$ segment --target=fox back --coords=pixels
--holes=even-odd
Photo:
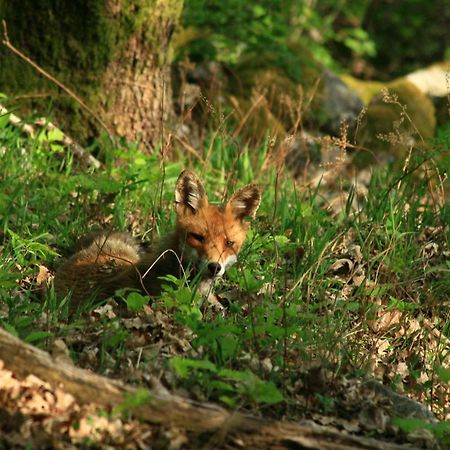
[[[79,304],[95,294],[98,299],[113,295],[116,290],[123,288],[131,288],[138,289],[150,295],[159,295],[161,288],[160,276],[171,274],[178,277],[182,276],[187,266],[193,267],[201,272],[202,278],[211,280],[222,276],[228,268],[237,261],[237,256],[246,238],[249,226],[245,219],[254,216],[260,204],[260,191],[256,185],[248,185],[236,192],[226,204],[220,207],[210,204],[201,180],[193,172],[185,170],[180,175],[176,183],[175,196],[175,209],[177,221],[175,230],[150,252],[143,252],[137,242],[125,233],[113,233],[101,232],[82,239],[79,251],[66,261],[55,274],[55,289],[58,296],[71,294],[72,310]]]

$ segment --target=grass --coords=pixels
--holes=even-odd
[[[374,377],[430,405],[442,419],[450,414],[448,392],[450,320],[449,204],[445,202],[442,181],[435,175],[449,170],[449,158],[440,148],[450,145],[448,130],[442,129],[434,146],[434,158],[413,155],[406,168],[376,167],[363,195],[356,188],[353,178],[339,173],[334,184],[301,187],[279,163],[270,142],[256,148],[240,147],[224,133],[214,133],[204,145],[203,160],[188,161],[179,149],[171,148],[171,159],[160,160],[160,154],[143,155],[132,145],[104,149],[107,144],[99,143],[107,156],[104,170],[83,172],[70,155],[47,136],[29,139],[2,121],[0,125],[0,324],[9,331],[38,346],[50,350],[58,338],[65,340],[72,358],[80,365],[130,380],[143,381],[128,371],[157,375],[174,388],[184,388],[197,398],[217,401],[227,405],[293,419],[309,415],[305,411],[335,412],[339,411],[339,382],[342,377]],[[137,294],[124,295],[129,311],[125,318],[107,314],[93,302],[87,302],[80,314],[69,319],[66,299],[56,299],[51,287],[45,291],[46,269],[52,273],[64,257],[70,255],[77,239],[93,228],[128,230],[150,244],[157,235],[163,235],[174,225],[173,192],[178,173],[188,164],[202,174],[211,200],[220,201],[224,195],[249,182],[259,182],[263,193],[262,204],[239,262],[216,289],[229,304],[223,314],[204,307],[194,288],[187,286],[183,280],[170,280],[161,298],[152,301],[153,318],[145,314],[148,300]],[[328,207],[334,198],[343,199],[342,207],[334,211]],[[132,321],[137,317],[146,317],[144,325]]]

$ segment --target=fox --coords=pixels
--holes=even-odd
[[[203,183],[195,173],[185,169],[178,177],[175,188],[175,205],[176,223],[174,231],[161,240],[153,250],[144,250],[141,244],[128,233],[102,231],[88,234],[80,240],[75,254],[68,259],[55,273],[54,286],[57,297],[70,297],[70,310],[74,311],[82,302],[94,297],[99,300],[113,296],[117,290],[126,288],[138,290],[149,296],[158,296],[161,292],[163,282],[161,276],[172,275],[181,279],[189,268],[199,275],[206,286],[210,286],[215,280],[223,276],[228,268],[237,262],[237,256],[246,239],[250,226],[247,219],[255,217],[261,201],[261,192],[257,184],[248,184],[234,193],[226,204],[219,206],[209,203]]]

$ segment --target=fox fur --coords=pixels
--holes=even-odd
[[[89,234],[79,241],[78,251],[63,264],[56,272],[54,282],[56,294],[60,297],[70,293],[72,311],[82,302],[94,296],[101,299],[113,295],[116,290],[124,288],[138,289],[149,295],[158,295],[161,290],[161,276],[170,274],[180,278],[188,266],[200,268],[203,279],[212,280],[223,275],[228,267],[235,263],[240,249],[246,238],[249,226],[245,219],[254,216],[260,204],[260,190],[256,185],[250,184],[237,191],[224,206],[220,207],[210,204],[201,180],[192,171],[184,170],[178,178],[175,191],[175,210],[177,219],[175,230],[163,239],[157,247],[150,251],[144,251],[139,243],[126,233],[110,232],[105,231]]]

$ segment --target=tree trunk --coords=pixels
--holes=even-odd
[[[113,133],[133,141],[138,141],[143,149],[150,150],[161,137],[163,127],[169,123],[173,115],[172,96],[170,77],[170,39],[181,13],[184,0],[75,0],[71,2],[61,2],[57,0],[0,0],[0,18],[6,21],[11,43],[46,71],[78,95],[94,111]],[[78,103],[20,58],[4,47],[0,51],[1,68],[0,73],[0,91],[11,97],[29,113],[32,108],[42,115],[48,113],[49,105],[54,109],[54,121],[78,141],[84,142],[98,135],[100,130],[97,120]]]

